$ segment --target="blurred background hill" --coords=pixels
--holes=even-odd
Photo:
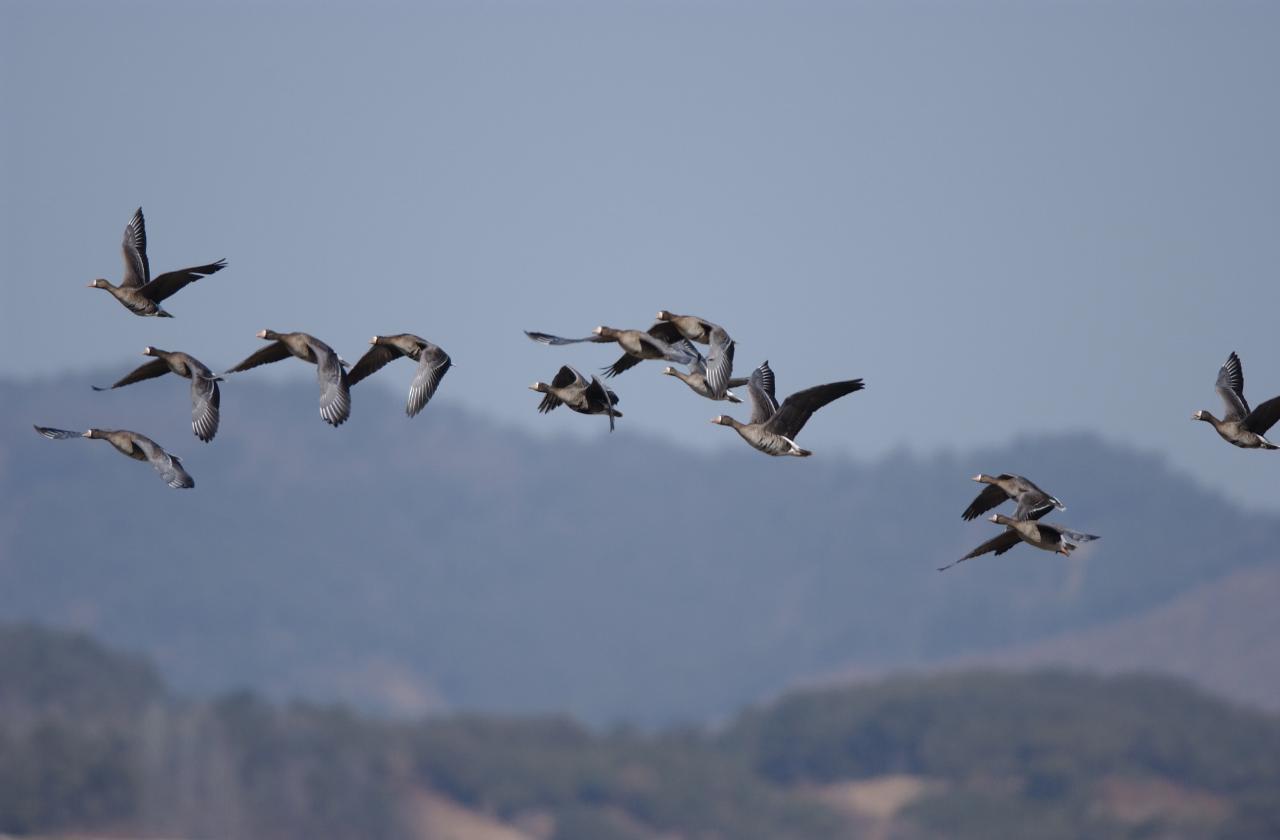
[[[202,694],[246,686],[275,698],[302,696],[400,715],[453,710],[570,714],[589,722],[711,721],[795,684],[977,662],[1050,663],[1172,671],[1229,696],[1274,707],[1280,690],[1273,602],[1280,586],[1274,567],[1280,516],[1243,512],[1166,465],[1163,458],[1081,435],[1023,438],[999,449],[859,461],[822,453],[804,462],[779,461],[736,451],[694,451],[620,430],[582,440],[534,437],[441,400],[412,423],[399,412],[401,393],[374,381],[357,388],[353,418],[338,434],[318,421],[310,378],[278,384],[237,377],[224,384],[223,429],[208,447],[191,437],[185,382],[161,380],[97,395],[87,385],[112,380],[115,369],[93,375],[0,384],[0,490],[8,502],[0,516],[0,616],[80,629],[148,656],[178,689]],[[1104,536],[1069,561],[1024,547],[938,573],[935,568],[988,538],[996,526],[958,518],[979,486],[968,478],[979,471],[1029,474],[1070,506],[1052,519]],[[43,440],[30,429],[32,421],[74,428],[128,423],[141,415],[157,440],[183,456],[198,485],[191,494],[169,493],[148,468],[123,459],[100,442]],[[587,418],[551,416],[548,426],[560,430]]]

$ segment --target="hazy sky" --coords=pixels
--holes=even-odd
[[[1212,386],[1217,368],[1233,348],[1243,356],[1248,394],[1255,403],[1280,393],[1277,268],[1280,263],[1280,5],[1272,3],[449,3],[441,5],[38,1],[0,4],[4,301],[0,305],[0,375],[45,375],[95,365],[126,372],[146,344],[187,351],[220,369],[258,348],[257,329],[309,330],[354,361],[374,332],[414,331],[443,345],[457,361],[440,395],[532,429],[605,433],[597,418],[537,414],[529,384],[568,362],[589,370],[617,357],[608,347],[543,348],[524,339],[523,328],[583,336],[598,324],[645,327],[659,308],[702,314],[730,328],[743,372],[768,357],[782,394],[823,381],[864,376],[869,387],[817,415],[801,440],[819,453],[960,449],[1037,431],[1089,429],[1166,454],[1210,484],[1262,505],[1280,507],[1280,456],[1235,450],[1189,416],[1198,407],[1222,412]],[[731,432],[706,423],[722,407],[697,398],[649,362],[615,380],[625,414],[618,433],[666,435],[693,445],[742,445]],[[153,272],[228,257],[230,268],[171,299],[172,321],[133,317],[88,281],[120,278],[120,234],[137,204],[145,206]],[[402,392],[412,371],[403,362],[378,376]],[[245,376],[314,375],[294,361]],[[357,394],[354,410],[398,410],[394,403]],[[435,445],[428,412],[418,419],[425,445]]]

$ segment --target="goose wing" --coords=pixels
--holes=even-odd
[[[794,393],[787,398],[766,424],[767,431],[792,439],[800,432],[814,412],[840,397],[862,389],[864,385],[862,379],[855,379],[816,386]]]
[[[751,424],[761,424],[766,422],[778,411],[778,404],[775,395],[774,375],[766,359],[751,375],[748,381],[748,392],[752,407]]]
[[[191,384],[192,418],[192,429],[196,437],[205,443],[211,441],[217,433],[220,417],[220,390],[216,379],[196,372],[192,377]]]
[[[609,367],[602,369],[607,378],[615,377],[637,365],[643,360],[639,358],[625,353]]]
[[[124,271],[121,288],[140,288],[150,281],[148,258],[146,252],[146,241],[145,222],[141,206],[139,207],[125,228],[122,244],[122,251],[124,263]]]
[[[316,360],[318,381],[320,388],[320,415],[326,422],[335,427],[339,426],[348,419],[350,411],[349,383],[346,372],[335,352],[325,344],[310,338],[308,343]]]
[[[969,559],[993,552],[996,557],[1005,553],[1022,541],[1017,532],[1011,529],[1007,529],[999,535],[983,543],[958,560],[939,568],[940,572]]]
[[[962,514],[962,520],[970,521],[998,506],[1010,498],[1008,494],[1000,487],[994,484],[988,484],[983,489],[965,510]],[[999,478],[1006,478],[1002,474]]]
[[[722,328],[716,327],[711,330],[709,352],[705,366],[705,378],[708,389],[714,399],[722,399],[730,386],[735,348],[735,343]]]
[[[1233,351],[1218,372],[1215,388],[1225,404],[1226,410],[1224,420],[1229,421],[1243,419],[1250,414],[1250,409],[1244,395],[1244,382],[1241,362],[1237,354]]]
[[[1280,396],[1264,402],[1247,415],[1244,424],[1247,429],[1259,435],[1264,435],[1280,418]]]
[[[277,362],[289,358],[291,353],[288,347],[281,341],[276,340],[255,352],[238,364],[224,372],[233,373],[248,370],[262,365]]]
[[[577,343],[589,342],[594,343],[608,343],[615,340],[594,334],[583,338],[566,338],[540,332],[526,330],[524,334],[532,340],[539,343],[555,346]]]
[[[141,452],[168,486],[177,489],[191,489],[195,483],[192,477],[187,473],[178,457],[167,452],[153,441],[141,435],[133,434],[131,438],[134,446]]]
[[[354,386],[365,378],[379,370],[391,361],[403,355],[398,349],[390,345],[382,344],[374,344],[368,349],[347,374],[349,386]]]
[[[213,263],[205,265],[186,268],[162,274],[141,288],[140,292],[153,302],[158,303],[166,299],[187,285],[201,278],[216,273],[226,266],[226,259],[221,259]]]
[[[434,395],[442,379],[452,365],[451,358],[439,347],[428,341],[420,352],[418,366],[410,388],[406,409],[408,416],[413,417],[422,410]]]
[[[59,440],[83,437],[82,433],[73,431],[58,429],[50,427],[41,427],[37,425],[32,427],[45,438],[53,440]]]
[[[615,411],[613,406],[617,401],[617,395],[606,388],[599,378],[593,375],[585,393],[590,407],[600,407],[608,417],[610,432],[614,432],[615,424]]]
[[[684,336],[676,325],[676,324],[670,321],[657,321],[647,330],[647,334],[656,338],[669,345],[673,345],[684,339]]]
[[[108,387],[90,386],[96,391],[103,391],[121,387],[141,381],[162,376],[170,371],[167,362],[160,357],[142,365]]]

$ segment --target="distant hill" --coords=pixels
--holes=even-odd
[[[812,459],[769,459],[738,445],[705,455],[619,432],[583,438],[532,437],[450,405],[446,393],[412,422],[402,415],[402,394],[373,380],[356,389],[352,421],[335,431],[317,418],[315,382],[235,378],[224,384],[222,432],[209,446],[191,436],[185,382],[163,379],[100,395],[88,389],[121,373],[115,368],[93,376],[0,385],[0,614],[82,629],[149,655],[181,691],[212,692],[247,684],[276,696],[330,697],[398,713],[461,709],[503,712],[570,711],[586,720],[654,722],[715,717],[807,677],[849,666],[878,669],[939,662],[1025,644],[1134,617],[1235,572],[1276,562],[1280,517],[1242,513],[1159,460],[1085,435],[1016,440],[999,450],[858,462],[820,452]],[[1069,561],[1024,547],[939,573],[934,568],[990,537],[995,525],[961,522],[958,515],[978,488],[968,476],[1002,469],[1030,475],[1071,506],[1052,519],[1104,536]],[[123,459],[102,442],[43,440],[30,429],[32,422],[77,428],[95,425],[135,427],[183,456],[198,485],[192,492],[169,491],[146,466]],[[578,428],[594,419],[557,413],[546,418],[548,429]]]
[[[0,626],[0,669],[10,701],[0,713],[0,834],[60,836],[274,838],[355,837],[377,840],[648,840],[733,838],[737,840],[987,840],[991,838],[1125,840],[1257,840],[1280,830],[1280,718],[1231,706],[1171,678],[979,671],[924,678],[899,678],[852,688],[794,693],[735,716],[716,734],[689,728],[649,733],[626,729],[595,732],[567,719],[460,716],[414,723],[368,719],[335,707],[271,704],[245,692],[192,703],[156,686],[127,717],[87,709],[74,717],[45,713],[44,700],[65,708],[97,681],[108,690],[136,679],[138,661],[96,647],[86,668],[85,641],[37,628]],[[81,674],[62,696],[22,666],[42,656],[51,671]]]

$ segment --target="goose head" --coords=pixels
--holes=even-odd
[[[105,289],[110,288],[111,284],[104,278],[97,278],[87,285],[90,288],[98,288]]]
[[[275,340],[279,338],[280,334],[270,329],[259,330],[255,337],[266,340]]]

